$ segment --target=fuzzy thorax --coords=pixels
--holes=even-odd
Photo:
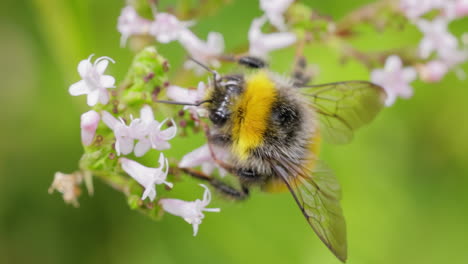
[[[273,103],[275,102],[277,95],[277,90],[274,83],[270,78],[266,71],[259,71],[246,78],[246,83],[245,90],[234,107],[233,112],[233,126],[232,130],[233,144],[233,152],[237,155],[239,159],[244,160],[248,158],[249,151],[259,146],[263,143],[264,135],[268,125]]]

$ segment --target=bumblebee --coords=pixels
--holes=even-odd
[[[207,136],[210,147],[215,146],[230,153],[230,158],[226,161],[218,160],[212,150],[213,158],[219,165],[238,178],[240,188],[235,188],[209,176],[191,169],[183,169],[186,173],[208,182],[214,187],[224,194],[237,199],[247,199],[250,187],[259,186],[263,191],[273,192],[289,190],[307,221],[324,244],[343,262],[347,259],[347,243],[345,222],[340,204],[341,194],[340,186],[331,170],[318,159],[319,149],[322,138],[335,143],[348,143],[352,138],[355,130],[370,122],[383,107],[386,95],[381,87],[366,81],[351,81],[309,86],[304,85],[307,81],[302,71],[305,67],[305,59],[299,60],[298,66],[293,78],[289,79],[269,70],[265,62],[255,57],[243,57],[238,60],[239,65],[252,69],[244,74],[221,75],[199,63],[203,67],[214,75],[204,101],[197,103],[208,110],[211,125],[207,126]]]

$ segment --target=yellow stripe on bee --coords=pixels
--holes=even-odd
[[[246,78],[245,90],[242,94],[233,112],[233,129],[232,133],[233,139],[233,152],[241,159],[247,159],[249,151],[259,146],[263,143],[264,134],[267,128],[268,122],[272,108],[272,104],[276,101],[277,91],[274,83],[269,77],[266,71],[259,71]]]

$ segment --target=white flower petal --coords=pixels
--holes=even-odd
[[[81,80],[73,84],[69,87],[69,92],[72,96],[76,96],[85,94],[89,93],[89,89],[85,81],[83,80]]]
[[[144,123],[148,124],[154,121],[154,116],[152,108],[148,105],[144,105],[140,111],[140,118]]]
[[[119,147],[120,153],[122,153],[124,155],[130,154],[133,151],[134,141],[132,138],[118,138],[117,141],[119,143]]]
[[[108,103],[109,101],[109,92],[105,89],[100,89],[99,92],[99,102],[104,105]]]
[[[88,59],[80,61],[80,62],[77,69],[81,77],[84,78],[92,68],[93,66],[90,61],[94,54],[92,54]]]
[[[114,88],[115,80],[116,79],[112,76],[108,75],[102,75],[100,78],[100,84],[101,84],[103,88]]]
[[[111,129],[113,130],[117,127],[116,126],[121,122],[118,120],[112,115],[108,112],[106,111],[102,111],[102,119],[105,124]]]
[[[188,89],[173,85],[172,85],[168,87],[167,91],[167,95],[171,100],[179,102],[194,103],[197,101],[198,97],[196,93],[198,92]]]
[[[177,126],[176,128],[175,123],[172,119],[172,124],[174,124],[174,125],[166,129],[161,131],[159,135],[161,139],[167,141],[175,137],[177,133]]]
[[[198,166],[206,162],[212,162],[212,157],[209,148],[210,147],[206,144],[201,147],[196,149],[189,153],[185,155],[179,163],[179,167],[184,168],[190,168]]]
[[[147,140],[140,140],[135,146],[134,153],[136,157],[142,157],[145,153],[146,155],[147,151],[151,148],[151,143]]]
[[[93,106],[96,105],[99,99],[100,91],[98,90],[94,90],[89,93],[87,97],[87,103],[89,106]]]
[[[151,186],[146,187],[144,191],[141,199],[144,200],[147,198],[150,198],[151,201],[155,201],[154,200],[156,196],[157,195],[156,190],[154,185],[149,185]]]
[[[100,74],[103,74],[107,67],[109,62],[109,61],[104,59],[102,60],[101,60],[97,63],[95,67],[96,67],[96,71]]]
[[[385,65],[385,69],[386,71],[391,72],[398,70],[402,67],[402,63],[401,59],[397,56],[396,55],[392,55],[387,58]]]

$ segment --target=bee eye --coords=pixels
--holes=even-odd
[[[222,112],[218,110],[217,111],[211,112],[209,116],[210,120],[216,125],[223,125],[227,120],[229,116],[227,113]]]

